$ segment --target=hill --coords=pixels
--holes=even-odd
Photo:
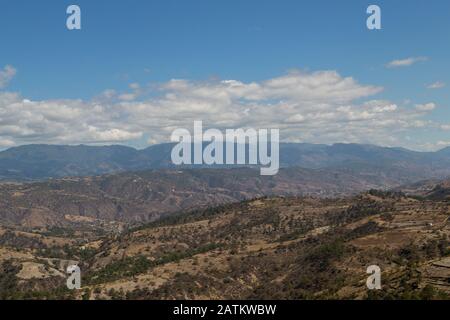
[[[228,169],[154,170],[130,173],[123,173],[90,177],[55,179],[41,182],[18,184],[0,184],[0,225],[19,226],[31,228],[66,227],[73,225],[76,218],[78,228],[80,219],[88,224],[101,221],[104,223],[117,222],[132,224],[157,220],[161,217],[180,211],[210,207],[222,204],[237,202],[263,196],[294,196],[341,197],[376,188],[380,189],[397,186],[407,182],[393,172],[389,174],[375,171],[360,173],[342,169],[312,169],[290,168],[281,169],[277,176],[259,176],[259,170],[248,168]]]
[[[76,233],[69,236],[63,233],[25,232],[7,228],[0,229],[0,282],[9,284],[0,288],[0,298],[132,299],[415,299],[449,299],[450,287],[449,207],[446,201],[418,200],[399,193],[372,191],[353,197],[340,199],[290,198],[263,198],[175,215],[116,235],[97,236],[93,233]],[[65,291],[64,268],[70,263],[78,263],[82,271],[82,291]],[[379,265],[382,271],[382,291],[368,291],[365,286],[367,265]]]

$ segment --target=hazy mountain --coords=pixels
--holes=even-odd
[[[173,167],[170,159],[170,155],[173,144],[160,144],[141,150],[120,146],[83,146],[30,145],[13,148],[0,152],[0,179],[7,180],[37,180],[75,176],[86,176],[127,171],[167,168]],[[370,145],[346,144],[323,145],[284,143],[280,145],[280,161],[282,167],[298,167],[316,169],[337,168],[360,172],[377,170],[385,172],[394,170],[415,180],[446,176],[450,174],[450,149],[444,149],[438,152],[416,152],[400,148],[387,148]]]
[[[132,159],[136,158],[139,152],[132,148],[121,146],[108,146],[102,147],[80,146],[28,145],[9,149],[0,153],[0,177],[7,179],[27,180],[69,176],[83,176],[107,173],[128,169],[133,169]]]

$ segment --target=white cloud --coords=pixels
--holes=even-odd
[[[107,90],[90,101],[76,100],[49,100],[35,101],[23,98],[18,93],[0,92],[0,138],[4,144],[51,143],[73,144],[78,143],[130,143],[137,140],[157,143],[169,141],[171,132],[178,127],[191,129],[195,120],[202,120],[205,127],[222,129],[231,128],[280,128],[282,141],[319,143],[350,142],[371,143],[385,145],[403,145],[408,142],[405,137],[415,130],[422,130],[434,125],[423,118],[432,110],[431,103],[413,109],[404,107],[390,101],[374,99],[375,95],[384,89],[378,86],[361,84],[352,77],[343,77],[335,71],[304,72],[296,71],[264,81],[246,83],[238,80],[206,81],[173,80],[151,87],[152,91],[148,99],[141,99],[150,87],[131,83],[129,93],[118,93],[112,90]]]
[[[132,101],[137,99],[137,95],[133,93],[127,93],[119,95],[119,100],[126,101]]]
[[[133,91],[131,92],[122,94],[118,96],[118,99],[124,101],[133,101],[135,100],[142,95],[143,91],[139,83],[131,83],[129,86],[129,88]]]
[[[300,114],[296,114],[296,115],[291,116],[287,119],[286,120],[287,123],[300,123],[305,121],[305,117]]]
[[[438,81],[436,82],[431,84],[426,87],[429,89],[440,89],[444,87],[445,87],[446,84],[442,82]]]
[[[394,60],[390,62],[386,65],[388,68],[407,67],[419,62],[426,61],[429,59],[426,57],[410,57],[410,58],[395,60]]]
[[[0,89],[6,87],[11,80],[13,79],[17,72],[17,70],[13,67],[9,65],[6,65],[2,71],[0,68]]]
[[[449,146],[450,146],[450,141],[446,141],[441,140],[434,142],[427,142],[420,145],[420,150],[427,151],[435,151],[440,150]]]
[[[14,141],[8,139],[4,139],[0,137],[0,147],[3,148],[7,147],[11,147],[15,145]]]
[[[431,111],[435,109],[436,107],[437,106],[433,103],[429,103],[425,104],[419,104],[415,106],[416,110],[421,111]]]
[[[438,141],[437,144],[438,147],[445,147],[443,148],[450,146],[450,141]]]
[[[143,134],[142,132],[130,132],[125,130],[117,129],[104,130],[102,131],[95,127],[89,125],[88,131],[90,134],[91,139],[93,139],[97,142],[123,141],[127,141],[135,139],[141,138]]]

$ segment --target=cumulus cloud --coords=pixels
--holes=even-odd
[[[443,140],[439,141],[435,144],[439,147],[444,148],[450,146],[450,141],[441,141]]]
[[[26,99],[15,93],[0,93],[0,138],[20,144],[25,143],[83,143],[127,141],[141,136],[143,132],[133,129],[127,130],[126,118],[121,116],[119,110],[107,105],[103,106],[92,102],[85,102],[81,100],[63,100],[33,101]]]
[[[11,147],[15,145],[15,142],[11,140],[7,139],[0,138],[0,147],[4,148],[7,147]]]
[[[444,88],[446,84],[442,82],[438,81],[436,82],[435,82],[427,86],[428,89],[439,89]]]
[[[6,65],[3,69],[2,71],[0,68],[0,89],[1,89],[7,86],[9,82],[13,79],[17,72],[17,70],[13,67],[9,65]]]
[[[133,91],[126,93],[124,93],[118,96],[118,99],[124,101],[131,101],[135,100],[140,97],[143,93],[144,92],[141,87],[140,84],[136,83],[133,83],[129,85],[129,88]]]
[[[119,93],[113,90],[107,90],[91,100],[49,100],[35,101],[22,97],[19,93],[0,92],[0,146],[30,143],[134,143],[138,140],[154,143],[169,142],[172,131],[178,128],[192,129],[194,121],[202,120],[205,128],[225,129],[230,128],[279,128],[283,141],[320,143],[351,142],[371,143],[385,145],[403,145],[405,136],[411,131],[436,125],[423,118],[436,107],[431,103],[411,109],[389,101],[374,98],[384,89],[378,86],[361,84],[352,77],[344,77],[334,71],[303,72],[295,71],[268,80],[255,82],[244,82],[237,80],[191,81],[183,79],[174,79],[158,85],[146,86],[131,84],[128,93]],[[143,98],[150,89],[149,98]]]
[[[429,59],[426,57],[410,57],[410,58],[395,60],[394,60],[390,62],[386,65],[388,68],[392,68],[405,67],[411,66],[419,62],[426,61]]]
[[[419,111],[431,111],[435,109],[436,107],[437,106],[433,103],[428,103],[426,104],[420,104],[416,105],[415,109],[416,108]]]

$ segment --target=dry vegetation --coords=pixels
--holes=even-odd
[[[448,299],[450,293],[449,202],[445,200],[411,197],[398,193],[372,191],[353,198],[337,199],[299,198],[264,198],[176,215],[114,235],[96,235],[92,232],[64,234],[64,229],[57,232],[21,232],[4,229],[0,231],[0,261],[2,270],[0,278],[1,298],[134,299],[405,299]],[[82,291],[69,291],[65,289],[64,267],[76,261],[83,271]],[[382,291],[368,291],[365,286],[366,267],[374,263],[382,268]]]

